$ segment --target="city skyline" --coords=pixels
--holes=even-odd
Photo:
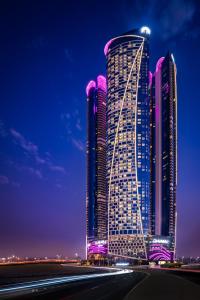
[[[199,4],[195,1],[191,1],[191,6],[183,5],[180,25],[175,29],[176,19],[165,3],[162,9],[149,2],[144,15],[136,4],[126,2],[115,5],[116,12],[112,15],[113,3],[109,3],[103,15],[104,23],[99,27],[101,19],[98,15],[100,4],[95,7],[80,3],[81,9],[77,12],[75,4],[67,5],[62,2],[49,6],[47,11],[44,3],[32,5],[30,10],[24,1],[21,9],[13,2],[14,18],[7,4],[2,10],[1,26],[6,29],[1,34],[2,45],[1,50],[1,71],[0,76],[1,84],[0,141],[1,145],[0,172],[0,197],[1,201],[0,224],[0,233],[2,244],[0,256],[15,254],[21,256],[48,256],[60,253],[69,256],[76,252],[84,256],[85,240],[85,170],[86,116],[85,86],[89,80],[101,74],[105,74],[105,58],[103,51],[105,43],[114,36],[145,24],[151,28],[151,53],[150,70],[154,71],[155,62],[170,49],[176,58],[178,85],[179,112],[178,129],[178,188],[177,193],[178,227],[177,254],[183,256],[198,256],[200,247],[198,239],[199,223],[198,213],[199,209],[198,193],[199,165],[199,133],[198,128],[199,90],[196,82],[199,72],[194,52],[198,56],[199,42],[198,20]],[[156,19],[163,11],[170,15],[171,23],[165,18],[165,24]],[[74,17],[79,19],[83,26],[74,26]],[[59,12],[58,16],[54,14],[55,5]],[[150,14],[153,8],[154,13]]]

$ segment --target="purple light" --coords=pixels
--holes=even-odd
[[[110,40],[109,40],[106,44],[104,48],[104,53],[106,57],[109,47],[114,40],[118,38],[114,38]]]
[[[167,93],[169,93],[169,84],[167,82],[163,87],[164,91]]]
[[[169,261],[171,256],[172,255],[168,255],[163,253],[152,253],[154,254],[150,254],[149,258],[152,259],[156,260],[157,259],[161,256],[162,257],[164,257],[168,259]]]
[[[87,84],[86,89],[86,95],[89,96],[90,89],[92,88],[96,88],[96,82],[92,80]]]
[[[157,104],[155,108],[156,119],[156,123],[159,123],[159,112],[160,114],[159,110],[159,106]]]
[[[149,259],[152,260],[157,261],[161,260],[165,260],[170,261],[172,258],[172,252],[171,252],[164,247],[163,245],[157,244],[153,244],[150,246],[149,255]]]
[[[97,84],[98,88],[106,92],[107,89],[106,84],[106,79],[103,75],[99,75],[97,78]]]
[[[161,260],[165,260],[169,261],[170,259],[170,257],[164,254],[160,254],[156,253],[155,255],[150,255],[149,258],[151,260],[157,261]]]
[[[96,242],[92,242],[92,243],[88,245],[88,253],[91,254],[103,254],[103,255],[107,254],[107,244],[103,243],[105,244],[96,244]]]
[[[156,68],[156,72],[157,72],[161,69],[162,63],[163,62],[165,58],[163,57],[159,58],[159,60],[157,61]]]
[[[149,71],[149,86],[153,85],[152,84],[152,79],[153,75],[152,72]]]

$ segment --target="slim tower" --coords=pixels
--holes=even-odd
[[[151,234],[156,236],[169,237],[170,249],[175,255],[176,231],[176,197],[177,175],[177,98],[176,75],[176,65],[172,54],[168,53],[166,57],[162,57],[157,61],[156,70],[152,79],[151,92],[151,110],[152,114],[151,131],[151,145],[152,143],[151,160],[152,167],[151,170],[152,187],[151,200]]]
[[[146,257],[146,246],[145,239],[149,232],[149,213],[150,191],[150,107],[148,91],[149,79],[149,37],[150,31],[148,27],[144,27],[140,30],[134,30],[112,39],[107,43],[104,50],[107,60],[107,82],[108,86],[107,99],[107,187],[108,209],[108,241],[109,253],[115,256],[130,257]]]
[[[86,203],[86,208],[87,234],[86,239],[87,257],[90,255],[103,254],[103,256],[106,252],[107,228],[107,216],[106,193],[106,81],[105,76],[99,75],[96,81],[90,81],[86,87],[87,103],[87,180]]]

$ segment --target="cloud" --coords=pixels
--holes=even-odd
[[[32,40],[30,45],[27,46],[30,47],[34,49],[39,49],[44,48],[48,46],[48,42],[46,38],[42,36],[38,36],[33,39]]]
[[[49,169],[53,171],[59,172],[65,174],[66,172],[64,167],[55,165],[49,164]]]
[[[58,189],[62,189],[62,185],[58,183],[57,182],[56,186]]]
[[[29,141],[26,140],[22,134],[18,132],[14,129],[10,129],[11,134],[14,138],[17,143],[25,150],[29,153],[35,155],[35,156],[38,155],[38,146]]]
[[[85,149],[83,142],[82,141],[78,139],[72,138],[72,142],[75,147],[80,151],[84,151],[84,147]]]
[[[173,0],[167,2],[166,8],[162,10],[162,12],[160,16],[160,22],[162,31],[163,39],[167,39],[173,37],[186,30],[187,30],[187,27],[192,20],[193,17],[195,12],[195,4],[193,1],[179,0]]]
[[[39,153],[39,147],[35,144],[30,141],[29,141],[20,133],[16,130],[12,128],[11,130],[10,128],[10,132],[13,137],[15,142],[24,150],[35,160],[36,164],[41,166],[45,166],[50,170],[54,172],[58,172],[62,174],[65,174],[66,172],[64,168],[64,167],[58,165],[53,163],[52,160],[52,156],[48,152],[43,156],[42,157]],[[26,170],[30,173],[35,174],[38,178],[42,179],[43,177],[41,172],[39,169],[30,167],[26,167]],[[24,166],[23,169],[25,168]]]
[[[3,175],[0,175],[0,184],[3,185],[9,184],[9,180],[7,176]]]
[[[18,164],[14,164],[15,168],[19,171],[23,171],[28,173],[38,178],[39,179],[44,179],[43,175],[41,171],[41,170],[34,168],[35,167],[26,166]]]
[[[199,0],[164,0],[160,1],[156,0],[128,0],[123,2],[122,7],[122,12],[124,20],[127,20],[127,15],[132,22],[134,17],[134,25],[132,23],[132,27],[135,25],[137,27],[139,23],[141,27],[143,25],[147,25],[152,26],[153,32],[159,35],[161,39],[166,40],[171,39],[179,35],[183,38],[186,32],[191,32],[194,37],[193,31],[191,28],[194,17],[199,14]]]
[[[19,188],[20,187],[20,183],[19,182],[11,181],[10,181],[8,177],[4,175],[0,175],[0,185],[6,185],[10,184],[14,187]]]
[[[68,62],[73,63],[73,61],[74,61],[71,53],[69,49],[67,48],[64,49],[65,56]]]
[[[80,133],[82,130],[81,120],[79,110],[77,109],[75,109],[73,113],[62,113],[60,117],[65,127],[66,132],[68,141],[80,151],[84,151],[84,144],[82,141],[82,137],[80,137]]]
[[[18,188],[22,185],[18,182],[12,182],[12,186]]]
[[[70,136],[72,133],[71,125],[72,121],[72,119],[71,121],[72,117],[71,114],[67,113],[62,113],[60,117],[62,122],[64,123],[67,135]]]
[[[81,125],[80,118],[77,118],[76,123],[76,128],[80,131],[82,131],[82,126]]]
[[[2,120],[0,120],[0,136],[4,138],[4,136],[5,138],[8,134],[5,128],[4,124]]]

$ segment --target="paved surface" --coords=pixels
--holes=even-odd
[[[133,272],[126,274],[104,277],[87,279],[65,284],[61,284],[54,286],[30,289],[27,291],[22,291],[14,293],[1,295],[4,297],[0,299],[57,299],[65,300],[63,299],[77,300],[82,299],[87,300],[100,299],[114,299],[118,300],[123,299],[130,290],[147,275]]]
[[[145,300],[149,299],[156,300],[200,300],[200,286],[180,276],[175,275],[170,273],[166,273],[163,271],[157,271],[150,274],[141,282],[134,288],[129,293],[124,300],[131,300],[129,299],[138,300]]]
[[[57,285],[39,289],[34,289],[26,294],[21,294],[16,297],[12,293],[12,297],[0,298],[1,299],[40,299],[44,300],[48,299],[63,300],[136,300],[166,300],[200,300],[200,284],[199,274],[193,275],[193,274],[181,272],[177,273],[166,271],[158,271],[143,271],[120,275],[98,278],[91,278],[83,281],[79,281],[71,283]]]
[[[104,270],[91,268],[92,267],[85,267],[77,266],[66,264],[67,265],[52,263],[43,263],[41,264],[34,264],[16,265],[12,265],[0,266],[0,287],[7,284],[17,283],[43,279],[51,277],[55,277],[86,274],[101,272],[105,272]]]

